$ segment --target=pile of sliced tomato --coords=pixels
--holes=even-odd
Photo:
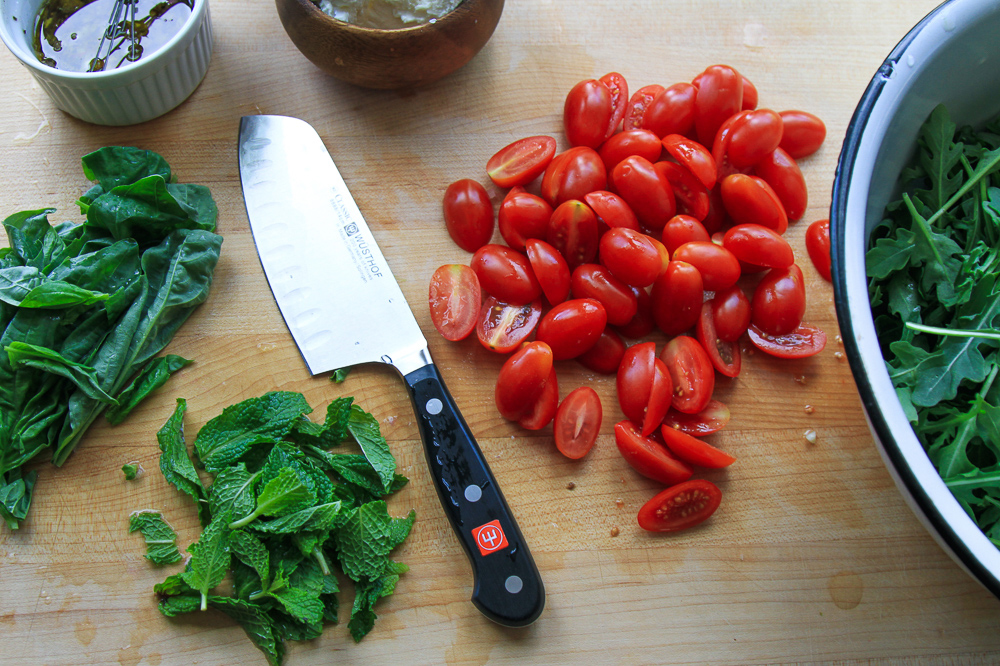
[[[757,88],[731,66],[713,65],[689,82],[643,87],[630,96],[626,80],[618,72],[576,84],[565,99],[563,125],[570,148],[558,154],[556,138],[533,135],[506,146],[488,160],[485,171],[496,186],[509,189],[495,216],[482,184],[466,179],[453,182],[444,195],[444,217],[452,239],[473,254],[469,264],[442,265],[432,276],[429,301],[433,323],[446,339],[455,341],[474,333],[487,349],[510,355],[500,370],[494,399],[501,416],[533,430],[552,423],[555,442],[561,453],[576,460],[591,451],[600,430],[603,409],[598,394],[588,387],[575,388],[560,404],[556,362],[573,359],[596,372],[616,375],[617,397],[625,419],[613,428],[621,455],[639,473],[668,486],[640,510],[637,522],[648,531],[673,531],[701,523],[718,508],[722,493],[711,481],[692,478],[698,468],[718,469],[732,465],[736,458],[702,439],[727,425],[729,408],[713,398],[716,373],[735,378],[741,371],[740,341],[747,337],[759,350],[783,358],[806,358],[824,349],[826,334],[802,320],[806,310],[805,278],[783,233],[807,211],[807,188],[797,161],[819,149],[827,131],[821,120],[808,112],[759,109]],[[812,224],[805,239],[818,272],[829,281],[829,224],[823,219]],[[644,339],[657,329],[669,338],[663,349]],[[505,244],[491,244],[495,223]]]

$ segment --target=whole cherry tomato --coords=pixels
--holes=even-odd
[[[723,179],[721,186],[722,201],[728,214],[736,224],[758,224],[772,229],[781,235],[786,231],[788,224],[786,211],[772,188],[760,177],[742,174],[733,174]]]
[[[782,119],[777,113],[769,109],[756,109],[742,112],[739,121],[734,122],[729,131],[729,140],[727,154],[730,163],[737,169],[750,168],[778,148],[782,134]]]
[[[649,130],[643,129],[634,129],[620,132],[611,136],[600,147],[598,151],[609,173],[617,164],[629,156],[636,155],[641,156],[651,162],[657,161],[662,153],[663,147],[658,136]]]
[[[831,244],[829,222],[828,218],[814,221],[807,229],[805,240],[806,249],[817,272],[827,281],[832,281],[831,268]]]
[[[746,331],[750,323],[751,315],[751,305],[749,300],[738,284],[727,289],[718,291],[709,302],[712,310],[712,319],[717,337],[726,342],[733,342],[739,339]]]
[[[794,263],[794,254],[792,248],[784,237],[771,228],[757,224],[739,224],[728,229],[723,238],[723,246],[742,262],[768,268],[786,268]]]
[[[710,300],[702,304],[701,314],[695,328],[695,334],[698,341],[705,350],[712,365],[718,372],[729,377],[737,377],[741,369],[741,352],[738,344],[734,341],[723,340],[717,333],[713,305]],[[749,308],[747,314],[749,318]]]
[[[574,358],[590,349],[600,337],[607,323],[607,314],[603,306],[595,299],[572,299],[554,306],[539,322],[536,334],[537,339],[547,343],[552,349],[555,360],[562,360]]]
[[[531,413],[553,368],[553,355],[551,349],[543,342],[534,341],[527,343],[505,361],[500,370],[495,389],[495,404],[502,417],[508,420],[517,421]]]
[[[696,414],[687,414],[671,409],[664,418],[663,428],[672,428],[693,436],[700,437],[717,432],[726,426],[731,416],[730,411],[726,405],[715,399],[709,401],[705,409]]]
[[[633,421],[625,420],[616,424],[614,429],[616,444],[622,456],[631,467],[640,474],[661,483],[672,485],[685,481],[693,475],[693,470],[668,452],[664,446],[649,437],[642,435]]]
[[[703,280],[698,270],[689,263],[677,261],[670,261],[666,269],[653,284],[650,295],[653,318],[658,328],[669,336],[679,335],[694,326],[699,317],[704,294]]]
[[[662,270],[663,264],[660,252],[653,239],[641,232],[622,227],[616,227],[605,233],[601,238],[599,244],[599,257],[601,262],[616,278],[633,287],[645,287],[651,285]]]
[[[786,269],[772,269],[762,278],[755,289],[751,302],[751,320],[754,325],[766,333],[776,337],[790,333],[800,326],[805,310],[806,295],[802,271],[794,264]]]
[[[613,114],[612,100],[610,91],[606,85],[595,79],[588,79],[575,84],[566,97],[563,114],[565,132],[570,145],[596,148],[606,139]]]
[[[672,254],[672,260],[685,262],[695,267],[701,275],[704,289],[710,291],[716,291],[728,288],[735,284],[740,276],[740,264],[736,257],[727,248],[710,241],[693,241],[680,246]]]
[[[572,459],[581,459],[593,448],[600,430],[603,415],[601,401],[595,390],[589,387],[580,387],[570,392],[560,405],[556,414],[553,429],[554,440],[557,448],[565,457]]]
[[[531,136],[516,141],[506,146],[493,155],[487,162],[486,170],[488,175],[497,186],[507,188],[528,184],[542,173],[553,158],[557,145],[556,140],[549,136]]]
[[[585,146],[577,146],[555,156],[543,173],[541,184],[541,196],[553,207],[567,200],[574,199],[581,200],[589,192],[607,189],[607,172],[603,162],[596,150]]]
[[[714,390],[715,378],[713,367],[707,353],[700,343],[694,338],[682,335],[675,337],[668,342],[660,356],[670,375],[673,386],[672,407],[682,412],[691,414],[699,412],[705,408],[712,396]]]
[[[725,65],[715,65],[706,69],[699,77],[695,102],[696,112],[695,126],[698,140],[705,146],[712,145],[717,131],[724,121],[742,109],[743,93],[743,77],[734,69]]]
[[[784,131],[780,147],[796,160],[811,155],[819,149],[825,139],[826,133],[826,127],[822,120],[816,116],[808,112],[793,110],[786,110],[779,113],[783,121]]]
[[[672,134],[688,135],[694,127],[695,119],[695,98],[698,90],[691,84],[686,82],[680,82],[667,87],[654,97],[647,107],[642,118],[642,127],[653,132],[658,136],[662,137]]]
[[[647,109],[655,97],[663,91],[664,87],[657,84],[653,84],[642,87],[632,94],[626,107],[625,115],[623,121],[623,130],[638,129],[642,128],[644,115]]]
[[[517,420],[520,426],[528,430],[539,430],[550,423],[557,411],[559,400],[558,378],[554,367],[542,387],[541,394],[535,402],[534,407],[531,412]]]
[[[681,165],[694,174],[706,189],[710,189],[715,186],[717,179],[717,169],[715,161],[710,151],[697,142],[678,134],[671,134],[663,137],[661,142],[664,149]]]
[[[624,118],[629,98],[627,81],[620,73],[614,72],[610,72],[599,79],[610,91],[612,103],[612,113],[608,128],[606,133],[606,137],[610,137],[618,128],[621,125]]]
[[[808,195],[806,183],[796,161],[781,148],[778,148],[757,163],[754,168],[754,174],[761,178],[770,185],[782,204],[790,220],[796,220],[802,217],[806,210],[808,202]]]
[[[666,446],[677,458],[689,464],[711,469],[718,469],[727,467],[736,461],[735,457],[691,435],[670,427],[664,426],[661,431]]]
[[[484,187],[479,183],[470,179],[462,179],[450,184],[446,190],[443,201],[443,215],[449,235],[460,248],[472,253],[489,242],[492,236],[494,227],[494,217],[492,204]]]
[[[429,304],[432,323],[445,339],[452,341],[462,340],[470,334],[475,326],[481,303],[481,291],[478,279],[472,269],[462,264],[450,264],[439,267],[432,276],[429,289]]]
[[[791,332],[781,335],[770,335],[752,324],[748,330],[751,342],[761,351],[780,358],[804,358],[812,356],[822,351],[826,344],[826,334],[820,329],[807,323],[803,323]]]
[[[563,255],[571,269],[579,265],[593,261],[597,255],[599,239],[597,218],[591,209],[582,201],[571,199],[558,205],[550,218],[546,240]]]
[[[638,305],[636,297],[629,286],[617,278],[604,266],[597,264],[582,264],[573,270],[571,277],[571,290],[575,298],[591,298],[601,303],[607,313],[607,323],[614,325],[625,325],[636,315]]]
[[[650,334],[656,327],[652,312],[652,300],[648,292],[644,289],[633,287],[632,290],[637,298],[637,313],[630,322],[622,326],[616,327],[617,331],[624,337],[636,340],[641,339]]]
[[[565,301],[569,294],[571,273],[567,263],[560,252],[550,244],[538,239],[527,239],[525,247],[529,262],[549,303],[554,305]]]
[[[689,216],[699,220],[705,219],[709,215],[711,208],[711,193],[690,170],[674,162],[666,161],[658,161],[654,165],[658,172],[666,178],[672,189],[674,194],[677,213]]]
[[[710,241],[711,237],[701,222],[693,216],[678,214],[669,220],[663,228],[662,241],[672,256],[678,247],[688,242],[695,241]]]
[[[487,244],[476,251],[470,262],[470,266],[477,276],[482,289],[489,294],[506,303],[520,305],[532,302],[541,296],[541,288],[528,259],[525,255],[511,248],[495,244]]]
[[[759,95],[758,91],[752,82],[743,75],[743,97],[742,110],[752,110],[756,108],[758,104]]]
[[[673,532],[696,526],[712,515],[721,503],[721,490],[711,482],[703,479],[693,479],[669,487],[655,496],[640,508],[637,519],[641,529],[654,532]]]
[[[624,200],[616,194],[603,190],[599,190],[585,194],[584,201],[594,212],[598,220],[599,228],[608,228],[623,227],[639,231],[641,227],[635,214]]]
[[[549,223],[553,209],[543,198],[527,192],[512,190],[504,199],[499,208],[497,218],[498,227],[501,235],[510,247],[519,251],[523,251],[525,247],[525,241],[530,238],[540,238],[544,239],[547,235]]]
[[[484,300],[477,317],[476,330],[477,336],[481,344],[488,349],[500,353],[507,353],[514,350],[530,337],[539,323],[542,308],[540,299],[526,305],[512,305],[500,302],[492,295]]]
[[[675,213],[675,201],[673,191],[669,182],[647,159],[637,156],[631,156],[619,163],[612,172],[611,180],[617,192],[628,204],[644,227],[658,232]]]
[[[626,350],[626,346],[620,336],[612,329],[606,328],[593,347],[580,355],[576,360],[585,367],[601,374],[609,375],[616,374]]]

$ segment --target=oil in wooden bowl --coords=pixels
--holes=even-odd
[[[32,47],[41,63],[57,69],[75,72],[96,72],[116,69],[151,55],[164,46],[179,32],[192,14],[195,0],[125,0],[122,11],[115,16],[116,0],[47,0],[42,6],[36,21]]]

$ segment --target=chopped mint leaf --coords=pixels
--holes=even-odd
[[[136,462],[130,462],[132,463],[127,463],[122,466],[122,471],[126,480],[129,481],[135,480],[142,472],[142,468],[140,464]]]
[[[163,518],[161,512],[148,510],[133,513],[130,517],[129,528],[130,534],[139,531],[144,537],[147,551],[145,557],[152,562],[159,565],[176,563],[182,559],[176,544],[177,535],[167,522]]]

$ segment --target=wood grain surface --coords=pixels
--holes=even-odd
[[[317,409],[338,395],[351,395],[378,418],[410,483],[389,505],[398,516],[415,507],[419,519],[397,558],[410,565],[394,596],[380,604],[375,631],[356,645],[343,625],[329,627],[320,640],[291,646],[287,664],[484,663],[745,664],[791,663],[974,664],[1000,661],[1000,603],[947,557],[908,509],[878,456],[838,339],[832,290],[807,262],[803,241],[807,222],[827,216],[836,159],[855,104],[887,53],[936,3],[932,0],[844,0],[840,2],[510,0],[491,43],[463,69],[426,89],[408,93],[368,91],[337,82],[308,62],[287,39],[271,3],[211,0],[216,49],[206,79],[185,104],[160,119],[135,127],[105,128],[78,122],[57,110],[9,52],[0,52],[0,214],[52,206],[60,211],[52,219],[79,219],[73,200],[87,187],[79,157],[105,144],[136,145],[163,153],[182,181],[209,185],[219,205],[223,251],[211,297],[184,326],[168,350],[196,360],[118,428],[98,423],[62,469],[41,461],[35,504],[20,531],[0,530],[0,664],[253,664],[265,662],[239,627],[214,613],[170,620],[159,615],[151,587],[175,568],[157,569],[144,560],[141,538],[126,531],[130,511],[158,508],[179,532],[182,549],[198,534],[193,508],[158,473],[155,434],[181,396],[188,401],[188,435],[229,404],[276,389],[302,391]],[[719,382],[717,394],[733,411],[730,426],[713,441],[739,458],[728,471],[706,474],[725,491],[722,508],[701,528],[674,535],[650,535],[637,528],[635,514],[659,487],[634,473],[617,453],[611,428],[621,418],[612,381],[569,363],[559,365],[561,395],[580,385],[594,386],[605,403],[604,427],[596,447],[584,461],[570,462],[555,451],[550,428],[531,434],[501,420],[491,401],[500,359],[472,340],[450,344],[435,333],[425,305],[428,279],[438,265],[469,260],[445,233],[440,207],[445,186],[460,177],[478,178],[499,199],[483,170],[495,150],[524,135],[551,134],[565,147],[560,121],[564,95],[575,82],[618,70],[633,87],[689,80],[710,64],[732,63],[758,86],[762,107],[810,110],[825,119],[830,133],[822,150],[802,163],[810,194],[808,213],[787,232],[807,277],[808,319],[828,332],[831,344],[818,357],[796,363],[749,355],[739,379]],[[547,587],[547,609],[532,627],[514,631],[491,624],[470,604],[471,570],[436,501],[404,385],[388,368],[359,368],[341,385],[308,374],[277,311],[254,251],[238,181],[236,142],[239,117],[258,113],[293,114],[315,125],[371,225],[430,343],[432,353],[487,456],[531,546]],[[136,482],[125,482],[119,468],[134,459],[147,470]]]

